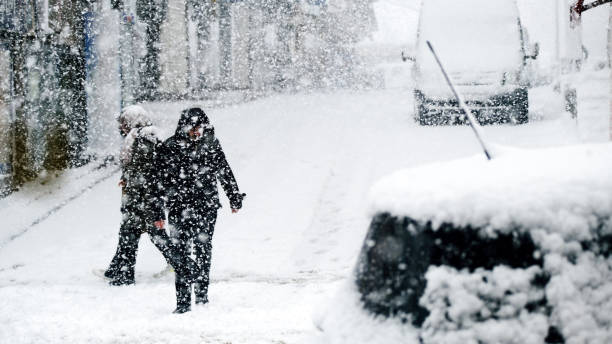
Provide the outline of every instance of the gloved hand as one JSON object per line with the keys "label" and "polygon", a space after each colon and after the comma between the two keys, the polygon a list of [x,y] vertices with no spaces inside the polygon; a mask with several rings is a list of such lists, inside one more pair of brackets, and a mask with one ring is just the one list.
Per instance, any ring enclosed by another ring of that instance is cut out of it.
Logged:
{"label": "gloved hand", "polygon": [[230,198],[230,205],[233,211],[236,211],[242,208],[242,202],[244,198],[247,195],[244,193],[234,193]]}

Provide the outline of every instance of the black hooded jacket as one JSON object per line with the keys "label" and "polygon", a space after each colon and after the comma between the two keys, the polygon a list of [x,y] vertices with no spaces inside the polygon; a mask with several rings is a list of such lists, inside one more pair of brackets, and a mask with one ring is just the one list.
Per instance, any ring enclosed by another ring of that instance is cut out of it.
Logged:
{"label": "black hooded jacket", "polygon": [[159,171],[156,165],[157,157],[157,150],[161,145],[161,141],[152,141],[151,139],[139,136],[135,140],[133,144],[131,161],[123,165],[121,178],[126,184],[123,189],[122,204],[121,210],[125,214],[131,214],[137,216],[150,222],[165,219],[164,209],[164,205],[162,197],[163,192],[159,183]]}
{"label": "black hooded jacket", "polygon": [[[241,209],[243,196],[239,191],[237,183],[220,144],[208,119],[201,109],[196,108],[183,111],[174,135],[167,139],[162,146],[163,181],[168,208],[171,213],[180,214],[186,209],[206,211],[221,208],[217,184],[217,178],[221,184],[228,198],[233,209]],[[196,141],[189,137],[188,130],[199,125],[203,129],[201,137]]]}

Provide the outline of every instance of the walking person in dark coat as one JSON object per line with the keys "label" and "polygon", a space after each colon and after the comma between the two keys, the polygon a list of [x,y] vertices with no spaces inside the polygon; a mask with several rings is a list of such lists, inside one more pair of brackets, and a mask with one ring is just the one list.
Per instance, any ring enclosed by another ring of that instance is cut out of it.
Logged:
{"label": "walking person in dark coat", "polygon": [[119,241],[116,253],[104,275],[111,280],[110,285],[128,285],[134,283],[134,270],[139,239],[144,232],[148,233],[151,240],[160,251],[168,262],[178,271],[189,278],[197,276],[195,262],[188,257],[178,254],[171,245],[170,239],[164,229],[166,219],[164,209],[163,190],[160,178],[158,155],[162,142],[159,137],[158,131],[147,117],[146,111],[141,106],[130,106],[125,108],[118,118],[120,132],[125,137],[124,142],[120,155],[120,161],[122,169],[122,176],[119,184],[122,188],[122,202],[121,206],[122,220],[119,235]]}
{"label": "walking person in dark coat", "polygon": [[[196,261],[200,275],[194,283],[195,304],[204,304],[208,302],[209,275],[212,250],[212,240],[217,214],[217,210],[221,207],[217,185],[218,179],[230,202],[233,213],[237,212],[242,206],[242,201],[245,195],[240,192],[234,176],[212,126],[203,110],[199,108],[190,108],[182,112],[175,134],[164,142],[163,147],[164,174],[163,178],[169,213],[168,220],[170,225],[174,227],[176,235],[174,242],[182,254],[188,257],[191,253],[191,240],[196,256]],[[191,284],[182,274],[176,273],[177,314],[191,310]]]}

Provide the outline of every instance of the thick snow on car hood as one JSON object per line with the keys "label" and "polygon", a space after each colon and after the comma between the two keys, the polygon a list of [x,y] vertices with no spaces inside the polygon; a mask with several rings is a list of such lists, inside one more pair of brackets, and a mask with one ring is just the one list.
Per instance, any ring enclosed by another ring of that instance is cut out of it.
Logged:
{"label": "thick snow on car hood", "polygon": [[597,221],[603,221],[603,230],[612,233],[610,218],[612,211],[612,143],[533,150],[498,149],[494,159],[488,162],[483,155],[446,163],[439,163],[398,172],[378,182],[371,191],[372,212],[388,212],[400,216],[407,216],[420,221],[432,221],[434,228],[445,222],[461,226],[471,225],[494,231],[502,231],[517,228],[541,229],[561,235],[564,240],[591,240],[594,234],[589,229],[597,226]]}
{"label": "thick snow on car hood", "polygon": [[[452,223],[457,227],[470,225],[483,228],[483,234],[490,235],[504,231],[528,231],[539,248],[534,254],[542,257],[543,265],[520,269],[498,266],[492,270],[478,269],[472,272],[445,266],[430,266],[426,274],[427,287],[419,303],[431,313],[423,325],[420,339],[426,344],[495,343],[543,343],[550,328],[555,328],[568,343],[610,343],[612,339],[612,260],[610,246],[612,231],[612,143],[534,150],[497,149],[495,160],[488,161],[481,156],[397,172],[376,184],[372,191],[372,209],[374,213],[389,212],[397,216],[407,216],[420,221],[431,221],[434,228],[443,223]],[[545,300],[547,312],[526,310],[533,300]],[[545,276],[548,280],[542,288],[533,283],[537,276]]]}

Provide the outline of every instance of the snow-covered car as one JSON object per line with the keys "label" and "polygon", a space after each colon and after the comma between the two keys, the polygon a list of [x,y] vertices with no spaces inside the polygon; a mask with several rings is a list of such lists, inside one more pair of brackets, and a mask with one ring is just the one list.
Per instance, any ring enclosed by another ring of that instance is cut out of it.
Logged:
{"label": "snow-covered car", "polygon": [[524,123],[528,121],[528,91],[531,62],[538,54],[538,44],[530,45],[527,33],[521,23],[516,0],[428,0],[423,2],[420,14],[415,62],[413,72],[416,121],[422,125],[462,123],[462,113],[426,44],[427,40],[433,44],[459,92],[462,93],[468,106],[472,109],[481,124],[496,123]]}
{"label": "snow-covered car", "polygon": [[372,220],[357,263],[354,280],[346,287],[332,309],[316,320],[317,326],[330,336],[353,342],[443,344],[454,343],[611,343],[612,336],[612,143],[533,150],[497,149],[495,159],[489,162],[482,156],[400,171],[378,182],[372,190]]}

